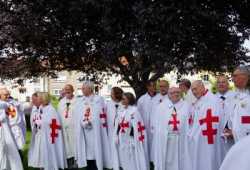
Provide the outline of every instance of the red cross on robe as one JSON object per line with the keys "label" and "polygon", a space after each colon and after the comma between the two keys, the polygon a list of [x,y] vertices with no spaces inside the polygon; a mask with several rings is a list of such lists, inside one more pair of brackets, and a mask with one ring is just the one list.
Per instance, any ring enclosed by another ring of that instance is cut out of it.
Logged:
{"label": "red cross on robe", "polygon": [[51,135],[50,133],[52,144],[56,143],[55,142],[55,140],[58,136],[58,132],[56,131],[61,129],[61,127],[58,123],[57,125],[57,120],[56,119],[52,119],[50,126],[51,130]]}
{"label": "red cross on robe", "polygon": [[170,122],[167,124],[172,125],[173,125],[173,129],[171,130],[176,131],[178,131],[178,124],[180,124],[180,122],[177,118],[177,114],[176,113],[172,114],[172,118],[174,119],[168,121]]}
{"label": "red cross on robe", "polygon": [[119,125],[121,129],[121,133],[125,133],[125,129],[128,128],[129,128],[129,122],[124,120],[126,119],[124,118],[123,118],[121,123]]}
{"label": "red cross on robe", "polygon": [[139,135],[140,133],[138,140],[139,138],[139,141],[143,142],[145,138],[144,134],[145,128],[145,126],[140,122],[137,123],[138,129]]}
{"label": "red cross on robe", "polygon": [[89,107],[85,110],[84,117],[84,121],[90,121],[91,112]]}
{"label": "red cross on robe", "polygon": [[212,116],[212,109],[208,109],[207,111],[206,118],[202,119],[199,120],[200,125],[203,125],[205,123],[207,125],[207,129],[202,131],[202,135],[205,136],[207,136],[208,142],[208,144],[214,144],[214,135],[218,134],[217,133],[217,129],[213,129],[213,123],[219,122],[219,117],[217,116]]}
{"label": "red cross on robe", "polygon": [[105,128],[107,128],[107,114],[106,114],[104,109],[103,108],[101,115],[100,113],[100,118],[102,121],[102,126]]}
{"label": "red cross on robe", "polygon": [[250,124],[250,116],[242,116],[241,119],[241,123],[244,124]]}
{"label": "red cross on robe", "polygon": [[7,112],[6,112],[9,117],[14,118],[16,115],[16,110],[13,106],[9,106],[11,107],[8,107]]}

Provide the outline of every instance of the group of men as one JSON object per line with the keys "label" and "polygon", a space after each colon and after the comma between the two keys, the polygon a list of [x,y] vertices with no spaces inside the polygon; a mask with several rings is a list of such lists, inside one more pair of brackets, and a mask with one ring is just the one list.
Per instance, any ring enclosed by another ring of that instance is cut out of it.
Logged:
{"label": "group of men", "polygon": [[[130,116],[132,124],[124,121],[124,117],[120,116],[124,111],[122,100],[126,100],[126,96],[115,97],[107,103],[102,97],[94,94],[94,84],[90,82],[85,82],[82,87],[83,97],[74,97],[74,87],[69,84],[65,85],[64,92],[64,97],[60,100],[57,111],[58,118],[46,118],[45,123],[41,123],[45,117],[46,111],[41,109],[41,104],[36,93],[32,97],[33,107],[31,115],[32,133],[32,142],[29,154],[29,166],[46,170],[53,170],[58,168],[76,169],[86,167],[90,170],[116,169],[130,170],[121,159],[127,159],[123,155],[130,155],[134,170],[146,170],[150,169],[149,162],[153,164],[155,170],[233,170],[231,155],[238,152],[249,140],[244,139],[250,134],[250,93],[248,89],[249,71],[244,67],[239,67],[233,72],[232,77],[235,87],[234,91],[230,90],[228,77],[220,74],[217,78],[217,88],[218,92],[214,94],[207,89],[201,80],[197,80],[191,83],[188,79],[181,80],[178,87],[169,87],[169,83],[164,80],[159,80],[159,94],[156,90],[156,83],[152,81],[147,82],[147,93],[140,97],[133,108]],[[5,89],[0,89],[0,136],[0,170],[21,170],[21,158],[17,156],[18,150],[22,150],[25,141],[26,121],[19,105],[9,98],[9,92]],[[47,157],[36,156],[45,150],[53,150],[52,154]],[[240,156],[241,160],[247,160],[247,153]],[[122,93],[122,90],[116,89],[112,93]],[[122,136],[131,125],[127,136]],[[60,161],[66,164],[59,166],[55,164]],[[45,133],[39,133],[45,129],[41,126],[47,126]],[[35,166],[38,159],[44,161]],[[47,145],[40,145],[46,139]],[[138,118],[134,114],[139,114],[142,119]],[[38,148],[39,152],[35,152],[34,148]],[[58,158],[56,153],[60,153],[60,158]],[[119,147],[123,141],[124,146]],[[236,148],[231,149],[234,144]],[[111,94],[112,97],[118,94]],[[245,166],[249,165],[245,161]]]}

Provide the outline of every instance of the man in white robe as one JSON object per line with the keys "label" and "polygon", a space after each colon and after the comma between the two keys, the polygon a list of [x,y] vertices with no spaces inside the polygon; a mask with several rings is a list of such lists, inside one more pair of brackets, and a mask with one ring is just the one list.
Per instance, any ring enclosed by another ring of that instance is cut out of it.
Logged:
{"label": "man in white robe", "polygon": [[216,93],[216,97],[217,97],[220,103],[222,110],[221,115],[221,119],[220,123],[221,127],[223,130],[223,134],[221,134],[222,145],[221,150],[222,148],[222,157],[224,158],[226,154],[231,147],[234,143],[234,141],[231,135],[232,131],[232,124],[230,121],[230,110],[234,109],[233,108],[231,104],[232,101],[234,96],[234,92],[230,90],[229,89],[229,82],[227,76],[223,75],[218,75],[216,83],[218,92]]}
{"label": "man in white robe", "polygon": [[188,137],[189,147],[188,146],[190,156],[189,156],[191,165],[191,169],[187,168],[186,170],[218,170],[222,161],[220,148],[221,144],[220,135],[222,132],[219,125],[221,108],[219,103],[216,97],[206,89],[202,81],[198,80],[193,82],[191,88],[194,95],[197,99],[196,103],[193,106],[191,118],[190,122],[190,129],[188,133]]}
{"label": "man in white robe", "polygon": [[1,100],[0,103],[0,147],[0,170],[23,170],[22,162],[20,156],[18,152],[18,149],[13,137],[13,136],[8,123],[8,118],[6,117],[5,106],[6,103],[3,103]]}
{"label": "man in white robe", "polygon": [[91,82],[84,82],[82,87],[82,91],[84,96],[78,99],[74,109],[73,107],[73,114],[75,114],[75,129],[76,133],[75,150],[75,157],[78,167],[78,168],[87,167],[88,170],[102,170],[103,168],[107,168],[112,169],[112,164],[111,166],[112,161],[110,153],[110,147],[108,135],[108,130],[107,115],[105,111],[105,106],[103,98],[94,94],[94,84]]}
{"label": "man in white robe", "polygon": [[232,76],[236,89],[234,97],[232,102],[230,103],[233,107],[231,110],[230,119],[232,123],[232,131],[235,142],[239,141],[240,140],[246,136],[250,134],[250,97],[249,90],[247,86],[249,81],[249,74],[250,76],[248,69],[245,67],[238,67],[234,72]]}
{"label": "man in white robe", "polygon": [[234,145],[229,151],[224,160],[220,168],[220,170],[249,170],[250,164],[250,146],[249,148],[250,140],[250,136],[247,136]]}
{"label": "man in white robe", "polygon": [[29,149],[28,162],[29,167],[40,168],[44,170],[55,170],[67,168],[67,163],[65,154],[63,138],[62,133],[61,122],[58,114],[53,106],[49,102],[49,94],[45,92],[38,92],[38,102],[40,105],[38,112],[31,113],[34,120],[32,124],[32,137],[30,147]]}
{"label": "man in white robe", "polygon": [[181,92],[179,88],[173,87],[169,89],[169,97],[171,101],[166,100],[161,103],[158,107],[156,113],[157,124],[154,135],[155,141],[155,170],[185,170],[184,164],[185,154],[184,155],[186,145],[185,142],[186,142],[188,127],[188,122],[190,109],[190,105],[185,101],[181,100]]}
{"label": "man in white robe", "polygon": [[[160,99],[161,95],[157,95],[156,90],[156,83],[153,81],[148,81],[146,84],[147,92],[138,99],[137,106],[139,113],[140,113],[146,128],[147,133],[148,145],[148,149],[146,149],[150,152],[152,146],[152,142],[153,138],[151,134],[151,127],[152,117],[153,106],[160,101]],[[149,155],[150,157],[150,153],[148,153]]]}
{"label": "man in white robe", "polygon": [[74,89],[72,85],[68,84],[64,86],[64,95],[65,95],[60,101],[58,107],[58,111],[60,118],[62,121],[63,137],[65,145],[66,155],[67,160],[68,164],[68,168],[71,169],[76,168],[77,166],[75,162],[75,158],[74,157],[75,153],[74,149],[75,141],[74,116],[72,110],[75,106],[76,102],[76,98],[73,93],[74,93]]}
{"label": "man in white robe", "polygon": [[181,89],[183,97],[184,100],[188,102],[188,103],[192,105],[193,104],[195,103],[196,99],[192,92],[191,88],[191,84],[190,80],[186,79],[182,79],[179,83],[179,88]]}
{"label": "man in white robe", "polygon": [[16,143],[18,147],[19,152],[22,158],[22,152],[21,152],[25,144],[26,128],[26,124],[25,117],[21,104],[13,99],[11,99],[9,91],[5,88],[4,88],[0,90],[0,99],[5,102],[6,102],[6,114],[8,115],[9,123],[10,127]]}

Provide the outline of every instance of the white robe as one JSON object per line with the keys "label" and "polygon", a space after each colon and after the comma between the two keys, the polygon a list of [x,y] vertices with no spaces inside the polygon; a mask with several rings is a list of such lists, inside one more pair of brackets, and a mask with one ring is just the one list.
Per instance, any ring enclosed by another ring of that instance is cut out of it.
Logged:
{"label": "white robe", "polygon": [[[192,168],[188,168],[185,170],[218,170],[222,160],[221,152],[220,148],[221,144],[220,135],[222,132],[222,128],[221,130],[219,124],[220,118],[221,108],[217,98],[212,93],[208,92],[199,99],[197,101],[194,105],[192,111],[192,120],[190,125],[190,129],[188,133],[188,139],[189,145],[188,149],[190,156],[186,158],[190,158],[190,163]],[[213,122],[209,121],[210,116]]]}
{"label": "white robe", "polygon": [[196,99],[191,90],[190,88],[184,96],[183,99],[191,105],[195,103],[197,99]]}
{"label": "white robe", "polygon": [[44,107],[40,106],[39,110],[33,107],[32,120],[32,138],[30,147],[28,155],[28,163],[29,167],[42,168],[45,170],[55,170],[67,168],[63,139],[62,135],[61,122],[59,118],[58,114],[53,106],[50,104]]}
{"label": "white robe", "polygon": [[249,148],[250,140],[250,136],[248,136],[241,140],[233,146],[226,156],[220,168],[220,170],[249,170],[250,166],[250,146]]}
{"label": "white robe", "polygon": [[107,168],[112,169],[112,164],[111,166],[112,161],[110,158],[110,147],[108,133],[107,115],[105,112],[105,106],[103,98],[95,95],[92,95],[88,97],[84,96],[78,99],[74,109],[73,110],[73,114],[77,116],[75,116],[75,132],[76,136],[75,151],[75,157],[77,164],[79,168],[86,167],[87,165],[87,160],[96,160],[96,163],[98,170],[102,170],[103,168]]}
{"label": "white robe", "polygon": [[155,166],[154,170],[185,170],[185,166],[184,162],[185,156],[185,147],[187,147],[187,141],[188,122],[190,109],[190,105],[186,102],[182,100],[177,103],[173,104],[169,101],[165,101],[159,105],[157,111],[157,116],[156,114],[158,124],[156,128],[154,138],[155,136]]}
{"label": "white robe", "polygon": [[[220,128],[222,129],[222,133],[225,128],[232,129],[232,124],[230,120],[230,113],[233,108],[232,103],[231,105],[234,95],[236,94],[232,91],[228,91],[224,94],[216,93],[216,96],[218,99],[222,109],[221,115]],[[225,138],[224,135],[225,134],[220,134],[221,136],[221,141],[222,147],[221,145],[222,157],[224,158],[226,154],[232,146],[234,144],[234,140]],[[222,99],[224,96],[224,100]]]}
{"label": "white robe", "polygon": [[234,97],[232,102],[230,103],[233,107],[231,110],[230,119],[232,123],[232,130],[234,137],[235,142],[237,142],[249,134],[250,134],[250,95],[248,91],[242,91],[236,90]]}
{"label": "white robe", "polygon": [[66,97],[64,97],[64,98],[60,100],[58,107],[58,111],[60,118],[62,121],[63,133],[63,137],[65,145],[66,157],[67,159],[75,157],[74,156],[75,135],[74,124],[74,116],[72,111],[75,106],[76,102],[76,98],[74,97],[70,100],[66,99]]}
{"label": "white robe", "polygon": [[[111,153],[112,161],[113,162],[114,160],[114,155],[115,151],[113,150],[115,146],[112,146],[115,142],[114,141],[113,135],[115,130],[115,123],[119,117],[119,115],[118,114],[122,112],[120,111],[124,108],[123,107],[121,103],[114,102],[116,101],[110,100],[112,101],[108,101],[106,105],[107,120],[108,124],[108,128],[109,142],[111,146]],[[111,164],[113,165],[113,163]]]}
{"label": "white robe", "polygon": [[11,129],[12,132],[15,140],[17,144],[19,150],[22,150],[25,144],[26,130],[26,125],[25,116],[23,110],[23,109],[20,103],[14,100],[9,100],[7,103],[7,112],[9,120],[9,122]]}
{"label": "white robe", "polygon": [[113,163],[114,163],[113,168],[115,170],[119,170],[119,167],[121,167],[125,170],[148,170],[149,168],[149,164],[147,154],[147,137],[144,124],[142,119],[136,107],[134,106],[128,106],[128,108],[124,108],[120,114],[119,112],[119,118],[116,122],[116,129],[114,133],[115,148],[114,149],[115,153],[113,154],[118,154],[113,158],[116,158]]}
{"label": "white robe", "polygon": [[19,154],[17,148],[17,146],[12,135],[12,133],[8,124],[8,119],[6,116],[5,109],[3,108],[1,108],[0,113],[0,170],[23,170],[22,162]]}
{"label": "white robe", "polygon": [[156,108],[158,105],[159,104],[165,100],[168,100],[168,95],[163,95],[159,93],[152,97],[147,93],[140,97],[137,103],[137,107],[139,112],[140,113],[145,124],[146,129],[147,133],[148,143],[148,156],[150,159],[150,161],[154,161],[153,155],[154,151],[153,141],[154,139],[153,134],[155,121],[155,117],[154,112]]}

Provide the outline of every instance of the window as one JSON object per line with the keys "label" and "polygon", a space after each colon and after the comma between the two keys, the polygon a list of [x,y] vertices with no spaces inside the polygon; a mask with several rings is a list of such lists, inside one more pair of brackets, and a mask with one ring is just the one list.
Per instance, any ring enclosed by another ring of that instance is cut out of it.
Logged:
{"label": "window", "polygon": [[58,75],[57,79],[56,77],[55,80],[57,82],[66,82],[67,78],[67,76],[63,75]]}
{"label": "window", "polygon": [[205,81],[209,81],[209,75],[206,74],[202,76],[202,79]]}
{"label": "window", "polygon": [[61,90],[62,89],[53,89],[52,91],[52,95],[59,96],[60,96]]}

